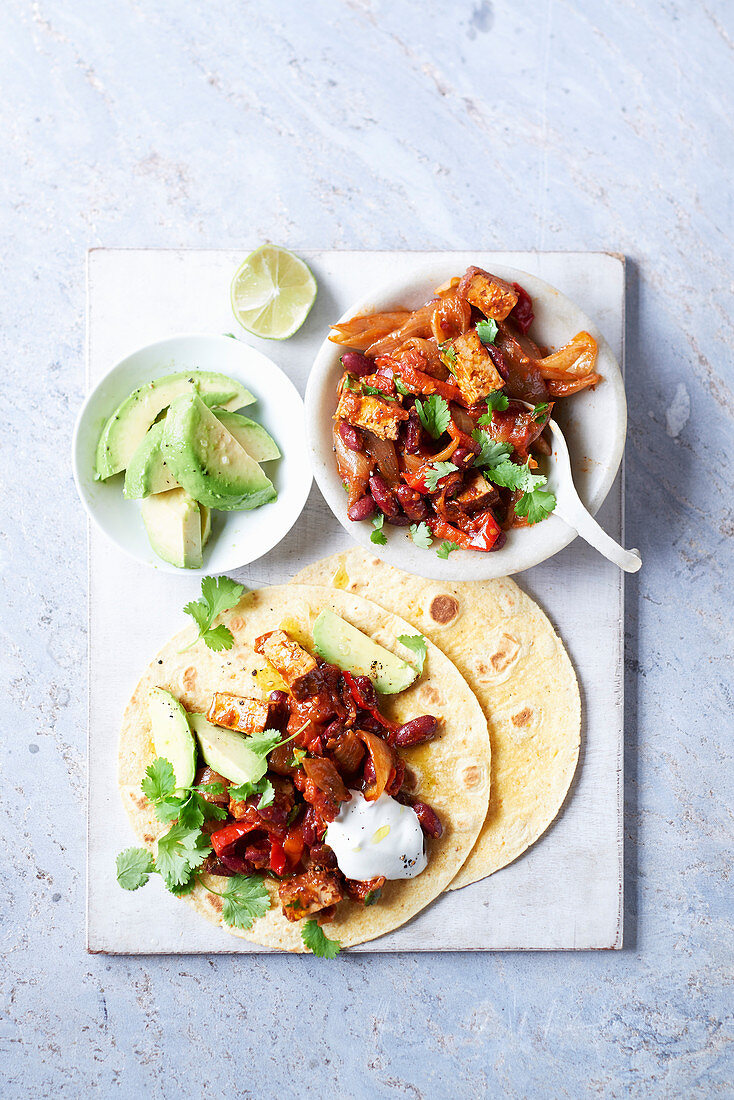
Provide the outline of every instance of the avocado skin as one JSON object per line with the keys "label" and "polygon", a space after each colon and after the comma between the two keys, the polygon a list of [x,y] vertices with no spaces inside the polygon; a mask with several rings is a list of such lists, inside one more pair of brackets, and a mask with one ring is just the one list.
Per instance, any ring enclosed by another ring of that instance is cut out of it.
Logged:
{"label": "avocado skin", "polygon": [[168,410],[161,442],[161,452],[172,474],[191,496],[208,507],[223,510],[251,510],[276,499],[277,494],[271,482],[258,465],[219,422],[204,402],[196,394],[184,394],[175,399]]}

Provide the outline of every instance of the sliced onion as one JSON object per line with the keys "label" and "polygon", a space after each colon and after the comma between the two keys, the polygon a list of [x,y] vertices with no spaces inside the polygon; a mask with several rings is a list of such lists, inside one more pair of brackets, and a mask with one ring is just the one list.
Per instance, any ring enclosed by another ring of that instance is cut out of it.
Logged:
{"label": "sliced onion", "polygon": [[322,757],[304,758],[303,767],[309,779],[323,792],[336,803],[348,800],[350,796],[344,783],[338,771],[332,761]]}
{"label": "sliced onion", "polygon": [[370,464],[366,452],[356,452],[347,447],[338,430],[339,421],[335,421],[333,433],[334,445],[336,453],[338,474],[348,489],[348,507],[364,496],[367,490],[370,473]]}
{"label": "sliced onion", "polygon": [[560,381],[569,381],[586,376],[594,372],[597,355],[597,344],[595,340],[588,332],[583,331],[576,334],[570,342],[552,354],[538,361],[538,366],[544,379],[550,379]]}
{"label": "sliced onion", "polygon": [[366,801],[376,801],[381,795],[395,774],[397,762],[397,758],[393,749],[379,736],[367,730],[358,729],[354,731],[365,744],[370,755],[375,774],[375,781],[369,787],[364,790],[363,795]]}
{"label": "sliced onion", "polygon": [[365,429],[364,433],[366,450],[382,475],[391,487],[396,486],[400,480],[397,454],[394,443],[390,440],[384,440]]}

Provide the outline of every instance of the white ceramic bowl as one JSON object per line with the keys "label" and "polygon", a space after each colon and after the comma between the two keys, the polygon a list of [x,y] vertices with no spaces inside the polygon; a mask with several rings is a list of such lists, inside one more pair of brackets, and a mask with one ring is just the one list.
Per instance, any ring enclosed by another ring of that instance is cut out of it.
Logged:
{"label": "white ceramic bowl", "polygon": [[[199,574],[228,572],[258,559],[279,543],[297,521],[310,491],[312,476],[305,434],[303,402],[292,382],[269,358],[240,341],[219,335],[181,335],[157,342],[132,353],[110,370],[88,396],[78,416],[73,443],[73,470],[78,493],[90,517],[115,544],[141,562],[167,572]],[[137,386],[162,375],[188,369],[219,371],[247,386],[257,401],[243,411],[264,426],[278,443],[283,457],[263,466],[278,492],[277,500],[252,511],[212,512],[212,536],[204,549],[202,570],[181,570],[161,559],[151,550],[140,513],[139,502],[124,499],[122,473],[104,482],[94,481],[95,448],[104,422],[122,400]]]}
{"label": "white ceramic bowl", "polygon": [[[446,561],[438,558],[433,548],[425,551],[415,546],[402,528],[384,527],[389,543],[378,547],[369,540],[373,529],[369,522],[353,523],[347,518],[345,492],[337,472],[332,440],[332,420],[336,405],[336,388],[342,369],[338,358],[346,349],[327,340],[322,345],[311,371],[305,397],[307,431],[316,482],[336,517],[357,543],[399,568],[431,579],[476,580],[505,576],[532,567],[557,553],[572,541],[576,533],[555,515],[533,527],[512,529],[503,548],[496,552],[454,551]],[[553,349],[564,345],[580,330],[588,330],[599,344],[597,369],[604,379],[594,390],[586,390],[558,403],[554,412],[569,444],[575,483],[582,499],[592,513],[596,512],[608,493],[620,465],[626,433],[626,404],[623,378],[616,359],[593,322],[562,294],[540,279],[519,270],[499,265],[492,268],[499,277],[522,284],[533,299],[535,318],[533,333],[537,341]],[[410,277],[387,283],[352,306],[340,320],[344,321],[356,315],[402,307],[414,309],[429,299],[437,286],[461,272],[455,270],[455,261],[448,259],[417,268]]]}

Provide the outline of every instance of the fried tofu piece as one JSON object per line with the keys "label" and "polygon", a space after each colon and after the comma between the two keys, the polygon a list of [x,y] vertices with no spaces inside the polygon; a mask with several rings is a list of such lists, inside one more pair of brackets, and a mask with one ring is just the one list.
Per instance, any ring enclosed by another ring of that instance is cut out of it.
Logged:
{"label": "fried tofu piece", "polygon": [[470,479],[460,494],[451,500],[451,505],[468,514],[481,509],[485,509],[497,501],[498,497],[497,490],[477,471]]}
{"label": "fried tofu piece", "polygon": [[455,351],[455,359],[452,356],[451,369],[463,398],[470,405],[474,405],[493,391],[500,389],[504,386],[504,382],[476,331],[472,329],[458,337],[449,345]]}
{"label": "fried tofu piece", "polygon": [[289,921],[295,921],[336,904],[345,896],[337,872],[325,869],[312,868],[305,872],[280,882],[278,889],[283,913]]}
{"label": "fried tofu piece", "polygon": [[467,300],[487,317],[496,320],[505,320],[518,301],[518,295],[513,286],[500,278],[476,267],[469,267],[458,285],[458,294]]}
{"label": "fried tofu piece", "polygon": [[250,735],[263,732],[268,726],[270,707],[268,702],[226,692],[218,692],[213,695],[207,717],[214,724]]}
{"label": "fried tofu piece", "polygon": [[317,669],[318,665],[314,657],[282,630],[275,630],[257,638],[254,647],[280,675],[297,699],[308,693],[308,680]]}
{"label": "fried tofu piece", "polygon": [[371,395],[363,396],[346,389],[342,394],[336,411],[335,420],[343,419],[353,426],[365,429],[382,439],[396,441],[401,422],[408,419],[408,412],[403,409],[398,401],[387,401]]}

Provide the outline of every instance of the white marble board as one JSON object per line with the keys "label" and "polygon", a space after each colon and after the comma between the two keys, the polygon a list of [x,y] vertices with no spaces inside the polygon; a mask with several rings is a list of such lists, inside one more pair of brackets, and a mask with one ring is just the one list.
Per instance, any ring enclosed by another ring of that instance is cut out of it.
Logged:
{"label": "white marble board", "polygon": [[[622,947],[623,877],[623,680],[623,575],[577,540],[554,559],[515,578],[544,608],[565,642],[578,673],[582,695],[582,750],[577,774],[561,814],[542,839],[513,864],[475,885],[443,896],[401,930],[352,950],[366,952],[473,950],[609,949]],[[115,882],[115,854],[135,842],[116,787],[117,735],[123,708],[149,658],[186,621],[181,609],[196,593],[198,580],[148,569],[119,552],[92,526],[89,531],[89,792],[87,950],[118,954],[260,952],[264,950],[207,923],[165,891],[157,879],[133,894],[122,891]],[[247,251],[94,249],[88,255],[88,387],[124,355],[150,342],[181,332],[232,332],[236,327],[229,307],[229,281]],[[435,253],[303,251],[316,276],[320,295],[302,332],[283,345],[241,336],[276,360],[303,393],[311,362],[330,322],[374,286],[439,255]],[[624,344],[624,260],[607,253],[456,252],[457,273],[471,262],[490,268],[494,261],[532,272],[568,295],[596,322],[623,366]],[[251,587],[287,581],[304,563],[352,545],[314,487],[303,515],[289,536],[265,559],[236,574]],[[623,481],[619,477],[598,517],[612,535],[621,536],[623,524]]]}

